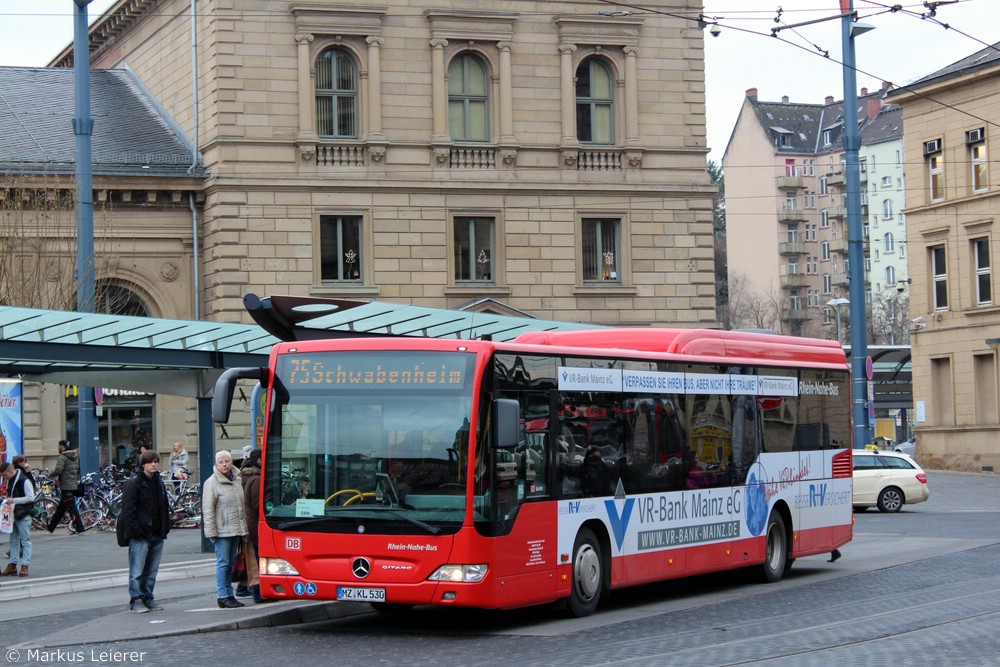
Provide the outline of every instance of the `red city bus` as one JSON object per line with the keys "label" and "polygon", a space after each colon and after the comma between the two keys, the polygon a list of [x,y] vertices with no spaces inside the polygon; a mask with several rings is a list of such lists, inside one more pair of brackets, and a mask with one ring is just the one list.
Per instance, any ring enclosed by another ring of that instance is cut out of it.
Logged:
{"label": "red city bus", "polygon": [[266,597],[365,601],[384,611],[425,604],[504,609],[561,601],[576,616],[590,615],[608,590],[727,569],[753,567],[764,581],[778,581],[796,558],[830,552],[852,538],[852,478],[849,369],[842,348],[834,341],[712,330],[598,329],[523,334],[512,342],[405,337],[353,338],[279,343],[273,348],[268,369],[230,369],[216,387],[215,420],[225,421],[237,377],[260,377],[267,395],[259,535],[261,593]]}

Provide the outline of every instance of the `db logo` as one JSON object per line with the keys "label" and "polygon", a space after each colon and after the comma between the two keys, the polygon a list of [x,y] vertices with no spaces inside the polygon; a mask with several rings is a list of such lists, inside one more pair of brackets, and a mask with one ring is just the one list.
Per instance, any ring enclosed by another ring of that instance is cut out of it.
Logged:
{"label": "db logo", "polygon": [[301,538],[293,537],[286,537],[286,550],[301,550]]}

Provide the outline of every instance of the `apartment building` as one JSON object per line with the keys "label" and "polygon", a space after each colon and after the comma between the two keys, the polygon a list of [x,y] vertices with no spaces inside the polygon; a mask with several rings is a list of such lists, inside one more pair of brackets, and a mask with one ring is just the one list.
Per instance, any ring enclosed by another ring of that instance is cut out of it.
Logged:
{"label": "apartment building", "polygon": [[929,467],[992,472],[1000,465],[997,349],[1000,345],[1000,306],[995,295],[994,266],[998,265],[997,215],[1000,193],[988,156],[1000,121],[1000,52],[995,44],[891,93],[889,99],[902,107],[906,127],[905,146],[909,174],[906,203],[913,379],[918,457]]}
{"label": "apartment building", "polygon": [[[797,104],[784,97],[780,103],[759,101],[755,87],[748,90],[723,159],[726,181],[727,238],[731,305],[738,309],[733,315],[734,326],[769,327],[787,334],[849,340],[848,296],[851,273],[848,257],[845,171],[843,167],[843,103],[828,96],[823,104]],[[885,122],[893,113],[882,109],[883,90],[871,93],[862,88],[858,101],[858,117],[863,131],[872,141],[872,161],[880,165],[886,159],[875,146],[899,139],[902,124]],[[867,221],[869,213],[869,157],[862,162],[862,213]],[[871,247],[866,243],[866,257],[871,257]]]}
{"label": "apartment building", "polygon": [[[432,4],[403,0],[347,4],[308,0],[120,0],[90,26],[91,67],[128,73],[172,126],[189,139],[199,182],[195,196],[166,202],[190,207],[189,234],[181,234],[192,270],[170,272],[189,297],[158,298],[156,267],[111,267],[106,275],[158,316],[248,322],[242,303],[244,293],[307,295],[473,309],[561,320],[632,326],[714,326],[712,188],[706,168],[703,36],[696,19],[701,3],[683,0],[669,14],[637,13],[575,1],[480,3],[445,0]],[[193,444],[194,421],[189,412],[152,425],[154,441],[179,437]],[[136,189],[108,187],[130,201],[156,188]],[[70,44],[50,65],[69,68],[74,55]]]}
{"label": "apartment building", "polygon": [[887,103],[862,126],[860,160],[863,211],[868,211],[863,226],[868,297],[867,339],[870,344],[902,345],[908,343],[909,321],[909,277],[907,263],[906,228],[906,177],[902,111],[898,105]]}

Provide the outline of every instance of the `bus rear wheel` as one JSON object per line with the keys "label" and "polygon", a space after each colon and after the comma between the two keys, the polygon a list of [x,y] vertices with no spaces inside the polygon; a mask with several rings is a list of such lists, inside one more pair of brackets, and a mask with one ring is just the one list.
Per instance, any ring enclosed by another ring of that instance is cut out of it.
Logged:
{"label": "bus rear wheel", "polygon": [[761,573],[763,581],[770,583],[778,582],[785,572],[788,561],[788,544],[787,533],[784,520],[780,514],[773,511],[769,518],[765,534],[766,538],[766,547],[765,560],[762,567]]}
{"label": "bus rear wheel", "polygon": [[584,617],[593,614],[600,600],[604,586],[604,566],[600,545],[594,532],[586,527],[578,533],[573,550],[572,569],[572,590],[568,600],[568,609],[574,617]]}

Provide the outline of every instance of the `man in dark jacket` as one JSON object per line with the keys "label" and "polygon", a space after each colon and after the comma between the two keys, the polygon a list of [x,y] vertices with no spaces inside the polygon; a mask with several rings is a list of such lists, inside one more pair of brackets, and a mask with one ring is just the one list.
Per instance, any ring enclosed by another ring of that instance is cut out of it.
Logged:
{"label": "man in dark jacket", "polygon": [[130,610],[139,613],[164,609],[155,602],[153,590],[165,539],[169,531],[168,502],[166,491],[158,470],[159,456],[154,450],[147,450],[142,454],[139,470],[125,482],[122,500],[122,507],[118,522],[124,522],[124,536],[128,540],[129,558],[129,580]]}
{"label": "man in dark jacket", "polygon": [[69,440],[60,440],[58,445],[60,453],[55,467],[51,475],[53,479],[58,481],[61,495],[60,502],[46,529],[51,533],[57,528],[66,512],[69,512],[75,530],[77,534],[83,533],[85,529],[76,502],[80,473],[80,462],[76,451]]}

